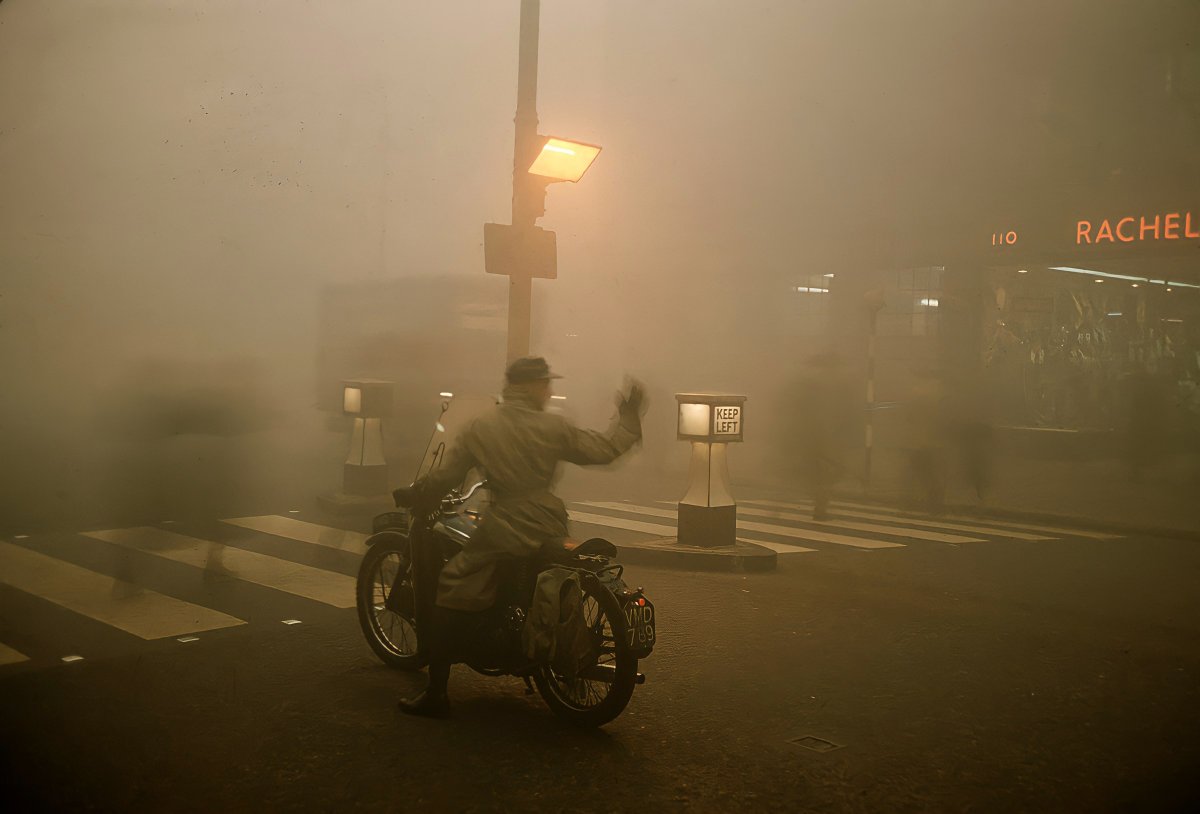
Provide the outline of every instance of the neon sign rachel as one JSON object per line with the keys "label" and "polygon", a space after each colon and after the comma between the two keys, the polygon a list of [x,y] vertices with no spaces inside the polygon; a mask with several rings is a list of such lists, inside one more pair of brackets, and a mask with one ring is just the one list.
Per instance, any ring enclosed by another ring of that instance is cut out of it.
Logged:
{"label": "neon sign rachel", "polygon": [[1156,214],[1151,218],[1127,216],[1114,221],[1103,219],[1093,231],[1093,222],[1086,220],[1077,221],[1076,245],[1123,242],[1128,243],[1156,240],[1200,239],[1200,219],[1195,219],[1192,212]]}

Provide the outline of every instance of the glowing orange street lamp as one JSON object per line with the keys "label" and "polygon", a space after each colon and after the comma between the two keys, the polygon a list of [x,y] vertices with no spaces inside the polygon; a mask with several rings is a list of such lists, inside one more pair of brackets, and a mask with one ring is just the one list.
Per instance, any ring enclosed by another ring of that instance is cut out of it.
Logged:
{"label": "glowing orange street lamp", "polygon": [[601,150],[598,146],[555,137],[548,137],[543,145],[537,157],[529,167],[528,172],[548,179],[552,182],[561,181],[577,182],[591,166]]}

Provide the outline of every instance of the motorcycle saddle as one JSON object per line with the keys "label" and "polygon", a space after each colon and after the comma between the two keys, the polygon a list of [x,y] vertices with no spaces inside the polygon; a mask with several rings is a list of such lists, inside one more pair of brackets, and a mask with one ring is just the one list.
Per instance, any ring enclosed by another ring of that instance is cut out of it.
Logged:
{"label": "motorcycle saddle", "polygon": [[573,554],[591,556],[603,556],[611,559],[617,557],[618,552],[616,547],[610,542],[602,538],[591,538],[582,542],[567,540],[564,545]]}

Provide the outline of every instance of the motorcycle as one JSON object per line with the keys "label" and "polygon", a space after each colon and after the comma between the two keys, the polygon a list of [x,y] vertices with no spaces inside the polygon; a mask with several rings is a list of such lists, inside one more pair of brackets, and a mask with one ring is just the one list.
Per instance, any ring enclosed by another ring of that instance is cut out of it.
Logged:
{"label": "motorcycle", "polygon": [[[473,635],[466,665],[485,676],[517,676],[525,681],[527,695],[535,688],[556,716],[583,727],[598,727],[616,718],[626,708],[636,687],[646,679],[638,670],[638,661],[650,655],[657,637],[654,606],[640,588],[630,588],[622,579],[623,567],[615,561],[616,547],[600,537],[581,542],[566,541],[567,557],[548,564],[529,557],[510,561],[496,605],[479,615],[477,635]],[[480,521],[481,513],[465,509],[467,502],[487,484],[481,481],[464,494],[453,491],[432,506],[421,506],[410,488],[393,492],[398,510],[377,515],[357,579],[357,609],[361,628],[375,654],[388,666],[412,672],[426,667],[427,660],[418,647],[421,625],[420,598],[436,590],[436,585],[423,585],[413,557],[413,541],[433,542],[421,551],[436,550],[444,563],[459,552]],[[566,567],[578,573],[582,595],[582,617],[591,641],[586,663],[567,674],[549,661],[529,659],[522,647],[522,633],[530,608],[539,572],[550,567]]]}

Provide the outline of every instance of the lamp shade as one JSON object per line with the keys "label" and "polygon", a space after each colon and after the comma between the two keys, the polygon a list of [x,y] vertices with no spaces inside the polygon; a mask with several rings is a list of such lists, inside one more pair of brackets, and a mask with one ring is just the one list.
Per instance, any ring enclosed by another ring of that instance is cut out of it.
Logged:
{"label": "lamp shade", "polygon": [[393,382],[374,379],[356,379],[342,381],[343,399],[343,413],[369,418],[383,418],[391,415],[393,396]]}
{"label": "lamp shade", "polygon": [[529,173],[548,178],[554,181],[564,181],[577,182],[592,164],[601,150],[599,146],[553,137],[548,137],[541,150],[529,168]]}
{"label": "lamp shade", "polygon": [[711,405],[703,403],[691,403],[685,402],[679,404],[678,431],[681,436],[695,437],[706,436],[710,435],[712,410]]}

